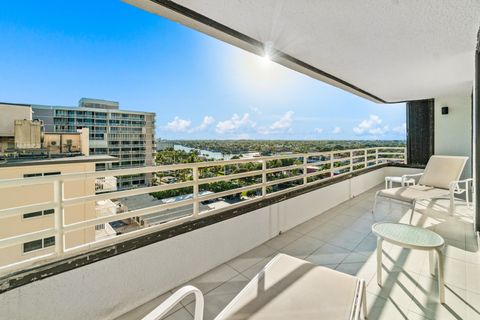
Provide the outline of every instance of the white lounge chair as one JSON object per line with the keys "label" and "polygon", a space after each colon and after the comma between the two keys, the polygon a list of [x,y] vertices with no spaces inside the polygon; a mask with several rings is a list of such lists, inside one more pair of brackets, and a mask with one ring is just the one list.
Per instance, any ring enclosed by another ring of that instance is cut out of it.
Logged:
{"label": "white lounge chair", "polygon": [[[309,320],[313,319],[346,320],[360,319],[361,308],[366,319],[366,295],[365,282],[359,278],[324,267],[314,265],[306,261],[283,254],[279,254],[270,261],[265,268],[250,281],[246,286],[220,313],[214,320],[272,319],[279,320]],[[142,320],[157,320],[168,313],[173,307],[189,293],[195,294],[196,299],[194,320],[203,320],[203,296],[197,288],[190,286],[181,288],[168,299],[146,316]]]}
{"label": "white lounge chair", "polygon": [[[376,193],[372,212],[375,213],[378,196],[411,204],[411,210],[410,223],[411,223],[415,207],[417,201],[423,200],[443,198],[448,197],[450,200],[449,213],[453,215],[455,211],[455,195],[465,192],[466,196],[467,204],[469,203],[469,185],[472,179],[459,180],[465,165],[469,157],[457,156],[448,156],[434,155],[429,160],[423,173],[407,175],[402,176],[402,180],[416,177],[420,177],[419,181],[417,185],[394,188],[381,190]],[[464,188],[459,187],[461,183],[465,184]]]}

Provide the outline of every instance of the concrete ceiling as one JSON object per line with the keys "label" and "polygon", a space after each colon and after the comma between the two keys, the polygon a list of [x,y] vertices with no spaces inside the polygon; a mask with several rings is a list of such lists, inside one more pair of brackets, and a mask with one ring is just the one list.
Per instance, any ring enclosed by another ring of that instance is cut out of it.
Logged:
{"label": "concrete ceiling", "polygon": [[480,25],[480,0],[364,0],[360,1],[344,0],[327,1],[299,0],[154,0],[123,0],[136,6],[178,22],[254,53],[262,54],[266,43],[272,46],[272,58],[278,63],[371,100],[379,102],[394,102],[430,98],[471,91],[474,75],[474,56],[477,32]]}

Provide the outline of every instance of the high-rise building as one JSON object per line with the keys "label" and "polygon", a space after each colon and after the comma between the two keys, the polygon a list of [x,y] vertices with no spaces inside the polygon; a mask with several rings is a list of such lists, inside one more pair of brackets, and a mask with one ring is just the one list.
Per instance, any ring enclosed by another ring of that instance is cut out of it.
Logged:
{"label": "high-rise building", "polygon": [[[96,165],[117,160],[111,156],[89,156],[89,129],[81,128],[78,132],[58,133],[45,133],[42,121],[32,120],[32,111],[30,105],[6,104],[0,102],[0,180],[30,178],[89,172],[95,170]],[[0,220],[0,239],[11,238],[23,233],[33,233],[54,227],[54,215],[55,209],[53,205],[42,210],[34,210],[17,215],[2,216]],[[54,188],[51,182],[38,185],[23,185],[1,188],[0,210],[5,208],[26,206],[49,202],[54,200]],[[23,243],[8,246],[0,248],[0,267],[9,264],[54,252],[54,248],[57,240],[55,236],[39,236]],[[74,231],[66,235],[64,239],[65,248],[70,248],[92,242],[102,237],[115,236],[115,232],[107,223],[96,226]],[[113,177],[106,177],[102,179],[89,178],[64,182],[64,194],[68,197],[94,196],[97,189],[105,189],[104,183]],[[63,215],[66,223],[74,223],[96,218],[106,210],[92,201],[83,204],[70,206],[63,208]]]}
{"label": "high-rise building", "polygon": [[[155,113],[120,110],[118,102],[95,99],[81,98],[77,107],[33,105],[33,119],[43,120],[45,132],[74,132],[81,128],[89,128],[90,155],[110,155],[119,158],[118,163],[108,164],[109,169],[140,167],[154,165],[155,145]],[[128,189],[148,185],[151,176],[142,174],[117,177],[117,189]],[[97,164],[97,171],[106,169],[105,164]]]}

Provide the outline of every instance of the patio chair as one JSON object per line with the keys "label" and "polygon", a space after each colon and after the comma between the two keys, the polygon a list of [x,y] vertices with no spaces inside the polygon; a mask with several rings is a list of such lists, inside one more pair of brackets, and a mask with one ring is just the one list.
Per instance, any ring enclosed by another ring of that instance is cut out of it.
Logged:
{"label": "patio chair", "polygon": [[[382,197],[403,202],[409,203],[411,207],[410,223],[411,223],[415,207],[417,201],[433,199],[446,198],[450,198],[449,212],[452,216],[455,211],[455,195],[465,192],[467,204],[469,204],[469,185],[472,179],[459,180],[465,165],[469,157],[457,156],[451,156],[433,155],[429,160],[423,173],[406,175],[402,176],[402,181],[411,178],[420,177],[418,184],[411,186],[405,186],[377,191],[374,202],[372,213],[375,213],[378,197]],[[464,188],[460,188],[460,184],[465,184]]]}
{"label": "patio chair", "polygon": [[[269,319],[281,320],[286,319],[305,320],[315,319],[344,320],[360,319],[361,309],[363,309],[363,315],[366,319],[366,295],[365,282],[359,278],[324,267],[318,266],[306,261],[283,254],[278,254],[246,286],[218,315],[214,320]],[[189,293],[194,293],[196,298],[194,320],[203,320],[203,296],[197,288],[190,286],[181,288],[168,299],[146,316],[142,320],[157,320],[168,313],[175,305]]]}

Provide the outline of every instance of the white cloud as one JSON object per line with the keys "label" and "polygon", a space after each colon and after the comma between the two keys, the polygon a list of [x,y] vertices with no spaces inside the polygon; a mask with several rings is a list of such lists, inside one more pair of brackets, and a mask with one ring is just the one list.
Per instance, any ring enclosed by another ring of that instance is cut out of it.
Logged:
{"label": "white cloud", "polygon": [[271,130],[278,130],[285,129],[290,127],[293,121],[293,117],[294,113],[293,111],[288,111],[277,121],[273,123],[270,127]]}
{"label": "white cloud", "polygon": [[213,117],[209,116],[205,116],[203,119],[202,123],[198,126],[192,129],[192,131],[202,131],[206,129],[211,125],[214,123],[215,123],[215,119]]}
{"label": "white cloud", "polygon": [[392,131],[400,134],[406,134],[406,123],[404,123],[401,125],[393,128]]}
{"label": "white cloud", "polygon": [[382,135],[388,132],[389,131],[389,127],[387,126],[382,126],[384,127],[379,127],[370,129],[368,132],[373,135]]}
{"label": "white cloud", "polygon": [[180,132],[186,132],[189,128],[191,124],[191,120],[182,119],[177,116],[175,116],[174,120],[168,123],[162,128],[167,131]]}
{"label": "white cloud", "polygon": [[251,120],[249,114],[245,113],[241,118],[238,114],[234,114],[231,119],[223,121],[218,122],[216,128],[217,133],[229,133],[236,132],[238,129],[248,127],[254,127],[255,123]]}
{"label": "white cloud", "polygon": [[339,127],[335,127],[332,131],[333,134],[338,134],[342,132],[342,129]]}
{"label": "white cloud", "polygon": [[369,119],[365,120],[362,121],[358,126],[353,128],[353,131],[357,134],[362,134],[367,131],[373,129],[377,126],[381,124],[382,120],[377,116],[375,115],[371,115],[370,114]]}
{"label": "white cloud", "polygon": [[276,121],[269,126],[262,127],[258,129],[259,133],[264,135],[268,134],[284,132],[291,133],[292,131],[291,124],[292,126],[294,112],[293,111],[289,111],[282,115],[280,119]]}
{"label": "white cloud", "polygon": [[353,128],[353,132],[358,135],[370,134],[371,135],[382,135],[388,132],[390,128],[386,125],[381,127],[382,120],[379,116],[375,115],[370,115],[368,119],[361,121],[358,126]]}
{"label": "white cloud", "polygon": [[322,128],[315,128],[314,131],[315,133],[319,134],[323,133],[324,129]]}

